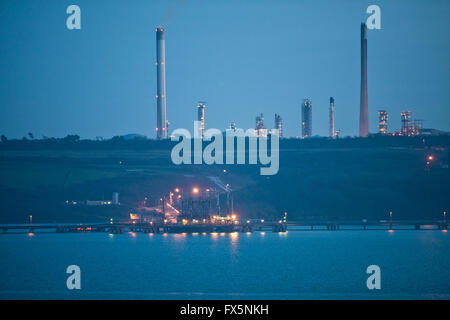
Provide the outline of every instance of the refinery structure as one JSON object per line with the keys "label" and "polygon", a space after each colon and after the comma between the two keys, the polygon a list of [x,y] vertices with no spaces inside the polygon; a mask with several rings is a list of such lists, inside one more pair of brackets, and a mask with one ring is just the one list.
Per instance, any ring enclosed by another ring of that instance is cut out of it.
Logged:
{"label": "refinery structure", "polygon": [[157,71],[157,91],[156,95],[157,107],[157,118],[156,135],[158,140],[164,139],[168,139],[168,132],[166,114],[166,92],[165,69],[165,47],[164,30],[161,26],[156,29],[156,49],[157,54],[156,55],[157,59],[156,63]]}
{"label": "refinery structure", "polygon": [[388,130],[388,114],[386,110],[379,110],[378,113],[378,134],[382,135],[401,136],[414,136],[421,135],[433,129],[423,129],[423,120],[419,119],[412,119],[412,111],[408,110],[405,110],[400,113],[400,117],[401,129],[390,132]]}
{"label": "refinery structure", "polygon": [[379,134],[384,135],[386,135],[388,132],[388,114],[386,110],[379,110],[378,112],[379,116],[379,120],[378,125]]}
{"label": "refinery structure", "polygon": [[[156,29],[156,56],[157,80],[156,105],[157,109],[156,138],[160,140],[169,138],[168,131],[169,123],[166,118],[166,89],[165,66],[165,39],[164,30],[161,26]],[[365,23],[361,23],[360,36],[360,40],[361,50],[360,54],[361,62],[361,75],[359,119],[359,137],[367,137],[370,135],[369,112],[367,59],[368,43],[368,31]],[[406,110],[401,112],[401,128],[390,133],[388,130],[388,112],[385,110],[378,110],[378,134],[383,135],[406,136],[413,136],[426,133],[431,134],[441,134],[442,131],[423,128],[423,120],[412,119],[412,111]],[[301,103],[300,114],[301,120],[299,130],[301,133],[300,138],[305,139],[313,136],[312,125],[312,101],[308,98]],[[329,129],[328,138],[333,139],[338,138],[341,131],[335,129],[335,97],[329,97]],[[262,113],[256,117],[254,130],[257,137],[266,137],[273,131],[267,129],[264,123],[264,117]],[[200,100],[197,105],[197,119],[200,124],[199,130],[202,139],[204,138],[205,128],[205,112],[206,102]],[[284,138],[283,129],[283,122],[280,114],[275,113],[274,129],[276,129],[280,138]],[[229,130],[236,130],[236,123],[232,122]]]}
{"label": "refinery structure", "polygon": [[283,138],[283,128],[282,119],[280,115],[279,114],[275,114],[275,129],[278,130],[278,134],[279,138]]}
{"label": "refinery structure", "polygon": [[334,98],[332,97],[330,97],[329,117],[329,122],[330,120],[329,127],[329,137],[333,139],[335,137],[334,120],[334,111],[335,113]]}
{"label": "refinery structure", "polygon": [[369,134],[369,118],[368,95],[367,72],[367,27],[365,23],[361,23],[361,80],[360,103],[360,111],[359,134],[360,137],[367,137]]}
{"label": "refinery structure", "polygon": [[200,135],[202,139],[204,138],[205,126],[205,112],[206,102],[199,101],[197,106],[198,110],[198,115],[197,120],[199,121],[200,125],[199,129],[200,131]]}
{"label": "refinery structure", "polygon": [[193,227],[197,226],[201,227],[204,232],[210,226],[222,227],[221,231],[232,231],[239,221],[233,207],[233,194],[229,184],[224,184],[218,177],[209,177],[212,185],[210,187],[202,188],[198,186],[194,186],[189,188],[177,187],[170,191],[167,196],[163,196],[153,206],[149,205],[146,198],[136,209],[130,216],[131,221],[148,224],[161,224],[175,226],[177,225],[190,227],[191,232]]}
{"label": "refinery structure", "polygon": [[302,139],[304,139],[312,136],[312,104],[311,100],[307,99],[304,99],[301,108],[301,112],[302,120],[301,124],[302,130]]}
{"label": "refinery structure", "polygon": [[256,116],[255,121],[255,133],[256,137],[267,137],[268,133],[268,131],[264,124],[264,117],[262,113],[260,115]]}

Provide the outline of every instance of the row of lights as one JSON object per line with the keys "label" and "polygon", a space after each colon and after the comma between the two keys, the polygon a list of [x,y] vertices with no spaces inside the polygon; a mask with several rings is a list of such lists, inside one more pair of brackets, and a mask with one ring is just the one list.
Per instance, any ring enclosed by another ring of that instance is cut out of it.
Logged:
{"label": "row of lights", "polygon": [[[446,219],[446,211],[443,211],[444,222]],[[389,213],[389,215],[391,220],[392,220],[392,216],[393,214],[391,210]]]}
{"label": "row of lights", "polygon": [[[195,194],[201,193],[200,192],[200,188],[196,187],[193,187],[192,189],[192,193]],[[179,193],[183,191],[179,188],[177,187],[174,189],[175,193]],[[204,190],[207,192],[210,192],[210,189],[208,188]],[[227,184],[226,185],[227,188],[231,185]]]}
{"label": "row of lights", "polygon": [[[198,194],[200,191],[201,190],[197,187],[193,187],[192,189],[192,193],[194,194]],[[177,187],[174,189],[175,193],[180,193],[181,191],[181,189]],[[206,190],[209,191],[209,189]]]}

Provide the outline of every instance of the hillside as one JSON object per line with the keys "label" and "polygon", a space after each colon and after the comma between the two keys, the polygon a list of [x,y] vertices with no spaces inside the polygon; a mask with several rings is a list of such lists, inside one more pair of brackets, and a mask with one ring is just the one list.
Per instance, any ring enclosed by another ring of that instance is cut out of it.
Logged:
{"label": "hillside", "polygon": [[[173,165],[170,158],[171,143],[148,140],[126,141],[120,139],[99,142],[83,140],[79,141],[56,140],[46,141],[9,141],[0,143],[0,223],[23,223],[28,221],[28,216],[33,215],[33,222],[88,221],[103,221],[111,217],[126,217],[146,196],[151,204],[176,187],[187,189],[196,186],[203,188],[214,186],[208,176],[214,176],[233,187],[235,212],[242,217],[277,218],[287,211],[289,219],[319,219],[334,218],[357,219],[385,219],[392,210],[396,219],[440,218],[443,210],[450,208],[450,176],[448,165],[450,138],[440,137],[423,139],[419,137],[398,139],[394,138],[344,139],[337,140],[315,139],[304,141],[289,139],[280,141],[280,168],[278,174],[273,176],[259,176],[259,166],[243,165]],[[113,192],[119,192],[121,206],[105,207],[67,206],[65,201],[98,200],[110,200]],[[428,167],[426,162],[429,155],[434,157]]]}

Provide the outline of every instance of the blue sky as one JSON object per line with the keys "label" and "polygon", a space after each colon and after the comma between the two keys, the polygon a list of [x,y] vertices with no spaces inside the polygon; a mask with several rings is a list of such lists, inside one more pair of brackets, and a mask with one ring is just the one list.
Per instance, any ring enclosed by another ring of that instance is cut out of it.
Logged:
{"label": "blue sky", "polygon": [[[266,126],[273,128],[275,112],[283,116],[285,136],[300,136],[300,105],[303,98],[311,98],[313,103],[313,135],[328,135],[328,103],[330,95],[336,99],[336,129],[340,128],[343,135],[356,135],[358,131],[360,74],[360,23],[367,19],[366,8],[372,3],[381,7],[381,30],[369,30],[368,55],[369,106],[371,131],[376,132],[377,110],[386,109],[389,113],[389,131],[400,128],[400,111],[410,108],[414,118],[425,120],[425,126],[450,131],[450,36],[450,2],[445,0],[348,1],[236,1],[194,1],[184,0],[163,1],[75,0],[29,1],[2,0],[0,6],[0,31],[2,42],[0,53],[1,74],[0,89],[0,133],[10,137],[21,137],[32,131],[36,137],[78,134],[83,138],[106,137],[136,132],[154,138],[156,122],[156,106],[155,27],[162,23],[166,31],[167,116],[171,124],[170,130],[183,127],[192,130],[197,100],[207,101],[206,126],[223,129],[233,121],[243,129],[254,127],[255,115],[264,113]],[[81,7],[82,30],[66,29],[66,9],[72,3]]]}

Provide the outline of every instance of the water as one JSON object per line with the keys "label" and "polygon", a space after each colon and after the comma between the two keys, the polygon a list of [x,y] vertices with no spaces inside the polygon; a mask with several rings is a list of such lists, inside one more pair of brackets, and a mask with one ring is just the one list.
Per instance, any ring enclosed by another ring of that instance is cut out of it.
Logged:
{"label": "water", "polygon": [[[286,233],[256,232],[249,234],[156,234],[128,233],[120,235],[109,235],[104,233],[64,234],[0,234],[0,298],[5,299],[253,299],[450,299],[450,233],[442,231],[423,231],[397,230],[392,232],[380,231],[291,231]],[[366,286],[366,267],[373,264],[381,267],[381,290],[368,290]],[[81,290],[67,290],[66,285],[66,267],[73,264],[81,268]]]}

